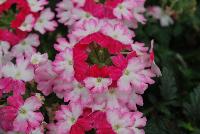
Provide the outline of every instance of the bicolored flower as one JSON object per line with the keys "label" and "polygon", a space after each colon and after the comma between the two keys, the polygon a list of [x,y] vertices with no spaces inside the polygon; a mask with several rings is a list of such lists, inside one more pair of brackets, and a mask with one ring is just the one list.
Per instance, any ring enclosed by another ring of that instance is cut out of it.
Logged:
{"label": "bicolored flower", "polygon": [[40,11],[44,9],[44,6],[48,4],[48,1],[46,0],[27,0],[27,1],[32,12],[36,12]]}
{"label": "bicolored flower", "polygon": [[12,130],[19,132],[25,132],[23,133],[29,132],[30,129],[38,127],[41,123],[43,119],[43,115],[39,112],[37,112],[42,105],[42,104],[38,98],[34,96],[28,98],[24,101],[21,96],[12,96],[8,98],[8,106],[7,106],[0,108],[0,111],[1,127],[7,131]]}
{"label": "bicolored flower", "polygon": [[116,1],[107,0],[104,2],[96,0],[74,0],[70,1],[64,0],[57,4],[57,9],[59,21],[60,22],[66,25],[73,26],[74,22],[82,24],[84,21],[92,18],[101,19],[114,20],[114,19],[118,21],[118,22],[123,21],[128,21],[129,25],[131,22],[134,26],[133,21],[140,22],[144,23],[145,20],[143,16],[144,11],[142,7],[144,6],[144,0],[138,2],[137,0],[114,0]]}
{"label": "bicolored flower", "polygon": [[64,38],[61,37],[57,39],[57,43],[55,45],[54,43],[54,47],[57,51],[61,52],[65,50],[66,48],[71,49],[73,48],[77,41],[74,36],[70,35],[68,35],[69,41],[68,41]]}
{"label": "bicolored flower", "polygon": [[73,2],[70,0],[65,0],[61,1],[59,4],[58,2],[56,10],[57,12],[57,17],[60,19],[58,20],[61,24],[62,23],[65,25],[72,25],[76,20],[77,19],[73,18],[73,15],[72,15],[75,9]]}
{"label": "bicolored flower", "polygon": [[39,52],[37,53],[36,53],[31,56],[31,61],[30,59],[31,64],[36,65],[43,63],[47,61],[48,57],[47,53],[43,54],[40,54]]}
{"label": "bicolored flower", "polygon": [[73,59],[73,51],[70,49],[66,49],[66,50],[62,52],[57,55],[55,61],[53,62],[54,70],[61,75],[62,78],[67,80],[70,81],[72,80],[74,76]]}
{"label": "bicolored flower", "polygon": [[131,130],[133,130],[134,134],[145,134],[144,130],[141,128],[145,127],[147,120],[145,116],[144,118],[142,113],[137,111],[138,112],[135,112],[134,111],[133,116],[135,120],[133,125],[131,126]]}
{"label": "bicolored flower", "polygon": [[99,31],[100,31],[101,27],[102,29],[102,23],[100,21],[93,19],[89,19],[91,20],[84,21],[83,25],[79,26],[78,25],[72,33],[72,35],[73,35],[80,40],[81,39],[93,33],[95,33]]}
{"label": "bicolored flower", "polygon": [[107,119],[110,124],[111,124],[113,131],[117,134],[134,134],[134,131],[130,128],[134,123],[135,119],[132,113],[130,112],[124,111],[121,109],[114,109],[116,110],[111,110],[106,112],[107,116]]}
{"label": "bicolored flower", "polygon": [[57,121],[56,125],[57,129],[57,134],[65,134],[70,132],[71,128],[75,123],[76,125],[76,123],[78,119],[82,114],[83,113],[82,108],[80,104],[75,104],[77,103],[73,104],[71,103],[70,105],[66,106],[62,105],[60,110],[56,112],[56,117],[55,117]]}
{"label": "bicolored flower", "polygon": [[155,82],[150,78],[155,76],[155,74],[149,69],[145,69],[148,67],[147,63],[143,62],[142,57],[135,57],[131,59],[130,58],[127,68],[123,70],[123,74],[119,79],[117,83],[120,90],[127,91],[133,90],[133,89],[137,91],[138,93],[142,93],[147,89],[148,85],[148,84],[152,84]]}
{"label": "bicolored flower", "polygon": [[15,66],[13,63],[9,63],[2,67],[2,72],[4,77],[11,77],[13,79],[17,80],[21,80],[25,82],[30,81],[33,79],[34,75],[33,68],[31,67],[29,67],[29,61],[27,60],[21,59],[17,59],[17,63]]}
{"label": "bicolored flower", "polygon": [[35,76],[34,80],[36,81],[37,85],[37,89],[41,91],[43,94],[47,96],[48,95],[52,92],[53,92],[53,88],[54,82],[57,77],[57,75],[53,70],[52,62],[49,60],[45,62],[36,67],[35,72]]}
{"label": "bicolored flower", "polygon": [[132,11],[131,11],[134,6],[131,0],[130,1],[128,0],[125,1],[117,5],[117,8],[116,6],[113,12],[116,17],[120,19],[124,19],[131,20],[133,16],[132,13]]}
{"label": "bicolored flower", "polygon": [[33,54],[34,54],[36,50],[36,46],[37,48],[40,44],[39,37],[37,34],[29,34],[26,38],[22,40],[12,48],[12,52],[14,56],[18,57],[22,55],[28,56],[29,57]]}
{"label": "bicolored flower", "polygon": [[90,89],[91,90],[93,91],[91,92],[102,92],[106,90],[108,90],[108,85],[109,87],[112,83],[112,80],[108,78],[103,78],[99,77],[97,78],[89,77],[84,80],[84,81],[86,88]]}
{"label": "bicolored flower", "polygon": [[73,83],[73,87],[70,91],[66,91],[65,96],[64,94],[64,98],[65,102],[68,102],[69,101],[73,103],[78,102],[82,105],[85,106],[89,104],[92,100],[91,95],[89,91],[85,86],[78,82],[79,81],[74,80]]}
{"label": "bicolored flower", "polygon": [[27,15],[24,21],[19,28],[20,30],[25,31],[29,31],[29,33],[32,29],[34,25],[35,21],[35,19],[33,15],[32,14],[28,14],[30,15]]}
{"label": "bicolored flower", "polygon": [[6,1],[4,1],[4,3],[0,5],[0,13],[2,13],[12,9],[11,7],[14,5],[16,5],[16,8],[18,11],[16,15],[15,20],[12,20],[9,27],[17,30],[31,32],[35,24],[35,21],[38,15],[40,14],[39,11],[43,9],[43,6],[47,4],[47,1],[45,0],[12,0],[13,1],[8,0]]}
{"label": "bicolored flower", "polygon": [[122,24],[118,23],[120,24],[109,24],[109,23],[103,27],[103,33],[113,38],[114,39],[118,40],[123,43],[127,45],[131,44],[133,42],[132,38],[134,37],[134,33],[130,31],[126,26],[125,28]]}
{"label": "bicolored flower", "polygon": [[55,16],[55,15],[51,10],[50,8],[46,8],[46,9],[42,11],[40,15],[37,19],[34,27],[35,30],[41,32],[39,33],[43,34],[47,31],[54,31],[58,24],[57,25],[56,21],[53,20]]}
{"label": "bicolored flower", "polygon": [[17,58],[17,62],[18,63],[14,64],[10,62],[2,66],[1,71],[3,79],[2,77],[0,80],[0,93],[8,93],[12,91],[13,91],[13,93],[18,95],[20,94],[24,94],[25,92],[25,82],[29,82],[29,81],[33,80],[34,76],[34,72],[33,67],[29,66],[29,61],[27,59],[25,60],[22,58],[18,59]]}

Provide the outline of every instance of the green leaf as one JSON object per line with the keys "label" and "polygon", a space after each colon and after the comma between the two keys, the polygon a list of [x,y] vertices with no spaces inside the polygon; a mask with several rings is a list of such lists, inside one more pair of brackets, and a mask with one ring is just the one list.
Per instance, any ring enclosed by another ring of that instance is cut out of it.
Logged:
{"label": "green leaf", "polygon": [[200,126],[200,124],[197,123],[200,122],[200,84],[198,87],[194,89],[194,91],[190,93],[189,101],[183,104],[184,108],[184,112],[189,119],[192,120],[192,121]]}
{"label": "green leaf", "polygon": [[164,67],[162,73],[163,74],[161,78],[161,84],[160,89],[162,98],[166,101],[170,101],[176,99],[177,97],[177,90],[175,78],[171,70],[168,69]]}

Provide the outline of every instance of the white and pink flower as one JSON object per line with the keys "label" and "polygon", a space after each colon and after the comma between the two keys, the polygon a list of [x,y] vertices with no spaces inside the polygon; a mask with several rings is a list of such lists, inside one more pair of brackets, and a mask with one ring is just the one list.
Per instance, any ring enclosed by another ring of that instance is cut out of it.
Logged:
{"label": "white and pink flower", "polygon": [[60,134],[65,134],[70,132],[71,127],[75,124],[78,119],[82,114],[82,108],[80,104],[72,103],[69,106],[61,105],[61,110],[57,111],[56,114],[55,118],[57,121],[56,125],[57,129],[57,133]]}
{"label": "white and pink flower", "polygon": [[42,34],[43,34],[47,31],[54,31],[58,24],[57,25],[56,21],[53,20],[55,16],[55,15],[51,10],[50,8],[46,8],[46,9],[42,11],[40,15],[36,21],[34,28],[37,32],[38,31]]}
{"label": "white and pink flower", "polygon": [[44,6],[48,4],[48,1],[46,0],[27,0],[27,1],[32,12],[36,12],[40,11],[44,9]]}
{"label": "white and pink flower", "polygon": [[28,98],[24,101],[22,97],[20,96],[10,96],[7,101],[9,106],[1,107],[0,110],[1,115],[0,113],[1,124],[0,122],[1,127],[5,129],[6,130],[15,130],[13,131],[28,133],[30,130],[40,126],[40,125],[43,120],[43,115],[39,112],[37,112],[42,105],[42,104],[38,98],[34,96],[32,96]]}
{"label": "white and pink flower", "polygon": [[24,56],[30,57],[30,56],[36,52],[36,48],[40,45],[39,36],[36,34],[29,34],[26,38],[20,41],[19,43],[12,47],[12,51],[13,55],[17,57]]}
{"label": "white and pink flower", "polygon": [[53,63],[54,68],[55,72],[59,73],[63,79],[65,79],[69,81],[72,81],[74,75],[73,60],[73,51],[70,49],[66,49],[66,50],[62,52],[57,55],[55,61]]}
{"label": "white and pink flower", "polygon": [[84,81],[86,88],[90,89],[92,92],[102,92],[108,90],[108,85],[109,87],[112,83],[112,80],[108,78],[103,78],[99,77],[97,78],[91,77],[89,77],[84,80]]}
{"label": "white and pink flower", "polygon": [[118,81],[118,84],[119,90],[125,91],[136,90],[136,92],[141,93],[141,94],[147,89],[148,85],[148,84],[152,84],[155,82],[150,78],[155,76],[155,74],[149,69],[145,69],[148,67],[147,62],[146,64],[143,60],[143,57],[135,57],[131,59],[130,59],[127,67],[124,69],[123,74]]}

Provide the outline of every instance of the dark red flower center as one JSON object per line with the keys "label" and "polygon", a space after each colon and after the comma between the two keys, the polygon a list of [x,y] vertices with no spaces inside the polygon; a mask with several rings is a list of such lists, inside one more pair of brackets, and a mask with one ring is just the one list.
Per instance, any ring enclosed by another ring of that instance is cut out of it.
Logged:
{"label": "dark red flower center", "polygon": [[16,14],[20,11],[16,8],[16,4],[13,4],[10,9],[2,12],[0,16],[0,27],[3,28],[10,28],[11,22],[16,18]]}
{"label": "dark red flower center", "polygon": [[98,67],[102,68],[104,66],[111,66],[113,65],[111,57],[112,56],[109,52],[107,48],[104,48],[102,47],[98,44],[95,42],[93,42],[89,44],[88,55],[88,57],[86,61],[90,66],[95,65],[95,64],[99,66]]}
{"label": "dark red flower center", "polygon": [[101,3],[103,4],[107,1],[105,0],[93,0],[97,3]]}

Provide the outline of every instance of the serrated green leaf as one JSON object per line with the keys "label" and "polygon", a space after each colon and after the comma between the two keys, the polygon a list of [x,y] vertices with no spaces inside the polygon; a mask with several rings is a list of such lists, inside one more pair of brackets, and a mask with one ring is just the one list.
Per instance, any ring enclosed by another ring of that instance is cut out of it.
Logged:
{"label": "serrated green leaf", "polygon": [[[198,87],[194,89],[194,91],[190,93],[189,101],[183,104],[184,108],[184,112],[188,118],[194,122],[200,122],[200,86],[198,86]],[[200,124],[198,124],[199,125],[200,127]]]}
{"label": "serrated green leaf", "polygon": [[166,101],[170,101],[176,99],[177,95],[177,90],[175,78],[171,70],[168,69],[164,67],[162,71],[161,84],[160,89],[162,98]]}

